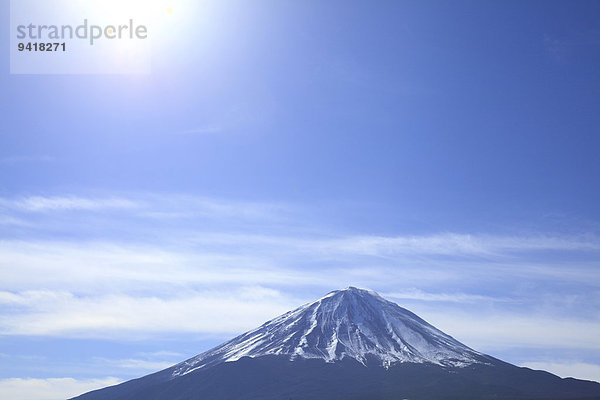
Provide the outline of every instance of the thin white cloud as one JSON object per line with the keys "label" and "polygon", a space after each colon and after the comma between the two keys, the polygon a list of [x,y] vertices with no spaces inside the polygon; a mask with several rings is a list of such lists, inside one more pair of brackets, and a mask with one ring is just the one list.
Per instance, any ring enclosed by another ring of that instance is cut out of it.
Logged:
{"label": "thin white cloud", "polygon": [[[203,135],[230,134],[236,132],[243,132],[246,134],[254,127],[263,125],[268,119],[268,115],[270,107],[268,107],[269,101],[262,96],[259,102],[254,99],[235,104],[213,116],[213,119],[199,123],[198,126],[173,132],[174,134],[187,135]],[[256,104],[262,104],[257,109]]]}
{"label": "thin white cloud", "polygon": [[125,354],[125,357],[117,358],[107,358],[104,354],[100,354],[91,358],[88,363],[91,366],[90,371],[97,371],[101,373],[105,373],[110,370],[110,374],[116,374],[120,376],[133,376],[138,377],[170,367],[193,355],[191,354],[185,354],[171,351],[159,350],[152,352],[140,352],[133,354]]}
{"label": "thin white cloud", "polygon": [[[190,241],[198,244],[213,245],[232,243],[247,245],[272,246],[271,250],[284,250],[338,256],[343,254],[392,259],[402,257],[432,256],[493,258],[512,256],[526,252],[561,251],[600,252],[600,238],[594,235],[566,236],[522,235],[496,235],[452,233],[442,233],[427,235],[386,236],[366,235],[351,236],[335,235],[317,237],[294,234],[298,227],[311,225],[294,208],[285,204],[228,200],[198,196],[143,194],[113,197],[51,196],[34,196],[18,198],[0,198],[1,221],[35,224],[38,229],[43,229],[45,224],[55,229],[56,222],[51,219],[40,221],[36,214],[44,212],[50,214],[59,212],[62,217],[69,211],[76,211],[73,221],[80,221],[84,212],[94,215],[101,213],[104,225],[116,224],[120,226],[125,223],[128,232],[143,234],[148,226],[142,223],[164,224],[165,230],[163,241]],[[235,231],[249,221],[259,222],[262,227],[260,234],[241,234]],[[83,228],[80,224],[70,224],[69,220],[62,218],[60,222],[60,229],[74,235]],[[263,228],[275,222],[286,228],[287,236],[276,235]],[[212,229],[198,234],[197,224],[209,220],[221,222]],[[186,221],[185,225],[175,228],[169,224],[174,221]],[[126,210],[126,214],[113,214],[114,210]]]}
{"label": "thin white cloud", "polygon": [[410,288],[405,290],[381,294],[385,297],[395,299],[401,299],[416,300],[441,302],[464,303],[472,303],[484,301],[487,302],[510,302],[515,300],[504,297],[495,297],[462,293],[431,293],[415,288]]}
{"label": "thin white cloud", "polygon": [[[467,292],[448,292],[447,288],[470,284],[479,287],[484,283],[510,285],[505,276],[511,276],[523,283],[530,282],[538,285],[545,280],[561,283],[584,284],[589,287],[600,285],[600,273],[593,263],[589,265],[580,261],[566,267],[561,264],[555,266],[516,259],[502,263],[435,261],[403,259],[386,260],[312,251],[304,239],[299,239],[298,249],[291,237],[278,242],[253,236],[237,240],[231,239],[213,248],[204,245],[200,248],[181,248],[93,243],[0,241],[0,291],[0,302],[14,296],[17,291],[28,298],[41,293],[46,289],[56,293],[65,292],[95,295],[126,293],[132,290],[145,290],[159,294],[191,287],[220,285],[274,287],[285,290],[295,287],[318,286],[328,290],[353,284],[361,286],[396,289],[382,291],[398,298],[428,301],[469,302],[487,299]],[[417,287],[433,287],[435,291],[425,292]],[[312,245],[321,246],[316,239]],[[511,297],[509,291],[502,298]]]}
{"label": "thin white cloud", "polygon": [[31,223],[29,223],[23,219],[12,216],[4,215],[0,213],[0,226],[9,226],[26,227],[31,226]]}
{"label": "thin white cloud", "polygon": [[[6,335],[34,335],[68,337],[112,337],[116,338],[147,337],[170,333],[196,333],[233,335],[253,328],[274,317],[300,305],[302,301],[285,295],[273,289],[258,287],[243,287],[237,290],[184,292],[176,296],[162,298],[131,295],[77,296],[71,293],[42,291],[18,293],[0,293],[0,299],[6,304],[23,307],[22,311],[0,316],[0,333]],[[600,321],[538,314],[527,315],[519,312],[497,312],[490,315],[484,311],[464,312],[458,307],[447,306],[443,308],[417,306],[411,309],[434,325],[474,348],[492,354],[495,350],[520,347],[535,348],[570,348],[575,349],[600,348]]]}
{"label": "thin white cloud", "polygon": [[513,348],[596,349],[600,348],[600,322],[597,318],[585,319],[534,313],[509,312],[504,310],[499,310],[490,314],[487,309],[476,312],[467,313],[457,308],[439,310],[429,307],[423,307],[415,306],[412,310],[438,328],[473,348],[493,355],[495,351]]}
{"label": "thin white cloud", "polygon": [[165,369],[182,360],[169,361],[165,361],[142,359],[136,359],[132,358],[126,359],[115,359],[97,358],[95,359],[107,365],[111,368],[115,368],[131,370],[140,375],[149,372],[147,371],[153,372]]}
{"label": "thin white cloud", "polygon": [[0,291],[0,305],[19,306],[30,306],[39,303],[44,303],[50,301],[65,301],[72,297],[68,292],[55,292],[47,290],[31,290],[19,293],[16,293],[4,291]]}
{"label": "thin white cloud", "polygon": [[282,283],[288,285],[303,283],[308,284],[319,280],[300,271],[277,267],[272,260],[251,253],[247,255],[227,254],[227,251],[217,252],[195,252],[188,250],[175,251],[145,246],[123,246],[99,243],[75,244],[60,242],[40,242],[0,241],[0,289],[13,290],[40,290],[37,288],[70,289],[80,291],[105,291],[108,286],[113,290],[125,290],[131,288],[150,287],[155,288],[170,285],[193,285],[236,284],[240,285],[277,284]]}
{"label": "thin white cloud", "polygon": [[216,333],[237,333],[253,328],[257,325],[289,310],[297,305],[294,301],[275,292],[260,290],[254,295],[252,289],[242,288],[239,293],[211,291],[201,292],[187,292],[180,296],[166,298],[125,295],[114,295],[83,297],[64,292],[26,292],[22,294],[3,294],[2,298],[6,301],[27,307],[19,313],[4,314],[0,316],[0,334],[9,335],[33,335],[75,337],[104,337],[109,336],[126,337],[132,334],[151,335],[169,332]]}
{"label": "thin white cloud", "polygon": [[595,237],[573,237],[567,238],[538,236],[530,237],[520,237],[460,234],[449,233],[424,236],[399,236],[395,237],[363,236],[352,237],[326,242],[324,246],[342,251],[375,256],[388,256],[398,254],[425,254],[454,255],[458,256],[465,255],[483,256],[488,255],[496,255],[503,252],[515,252],[545,250],[600,250],[600,239]]}
{"label": "thin white cloud", "polygon": [[32,196],[16,199],[0,199],[0,206],[21,211],[37,212],[54,211],[66,211],[81,210],[94,211],[104,209],[130,209],[138,207],[137,203],[129,199],[119,198],[87,198],[74,196],[70,197],[62,197],[58,196],[54,197]]}
{"label": "thin white cloud", "polygon": [[0,398],[4,399],[25,400],[63,400],[74,397],[86,392],[121,383],[123,381],[114,377],[108,377],[96,379],[85,379],[81,380],[70,378],[50,378],[46,379],[18,378],[0,379]]}
{"label": "thin white cloud", "polygon": [[[301,212],[288,205],[224,200],[193,196],[139,194],[119,197],[45,196],[0,199],[0,226],[6,228],[0,241],[0,334],[105,338],[157,337],[180,333],[231,335],[250,329],[279,314],[332,290],[350,285],[373,288],[394,299],[409,303],[412,311],[476,349],[493,353],[494,349],[522,347],[571,348],[580,351],[600,347],[600,315],[593,311],[599,304],[600,272],[597,267],[600,239],[596,236],[493,235],[453,233],[395,236],[334,234],[301,216]],[[162,367],[170,358],[129,355],[117,361],[124,368]],[[562,301],[540,311],[537,307],[551,296]],[[2,218],[23,223],[18,230],[2,222]],[[43,240],[44,236],[56,237],[57,228],[64,240]],[[93,239],[80,239],[95,229]]]}
{"label": "thin white cloud", "polygon": [[186,355],[183,354],[178,352],[169,351],[165,350],[158,350],[160,351],[138,353],[138,355],[142,356],[146,358],[155,358],[159,357],[162,358],[172,358],[174,357],[178,359]]}
{"label": "thin white cloud", "polygon": [[[237,251],[248,249],[255,254],[263,254],[271,257],[282,256],[288,259],[303,257],[309,263],[316,263],[321,260],[335,261],[347,265],[356,264],[360,262],[364,265],[401,265],[409,267],[425,265],[459,269],[464,271],[476,265],[484,265],[491,270],[496,269],[504,274],[511,269],[526,274],[536,273],[552,275],[556,273],[552,271],[557,262],[543,255],[549,252],[578,253],[578,263],[572,263],[567,274],[577,274],[580,266],[589,271],[586,260],[595,260],[600,250],[600,238],[595,236],[553,237],[534,237],[481,236],[454,234],[440,234],[425,236],[387,237],[373,236],[309,237],[301,235],[277,236],[265,234],[247,234],[208,232],[203,234],[194,233],[186,238],[188,244],[207,249]],[[564,274],[564,263],[559,263],[559,274]],[[590,276],[586,276],[582,279],[589,280]]]}
{"label": "thin white cloud", "polygon": [[[390,260],[364,256],[355,253],[327,252],[319,251],[322,241],[311,241],[289,238],[277,241],[256,236],[230,239],[219,244],[184,242],[183,247],[140,245],[126,245],[98,242],[0,241],[0,290],[76,289],[84,292],[89,289],[102,290],[100,285],[110,282],[113,288],[175,284],[201,284],[206,285],[224,283],[243,285],[275,285],[279,286],[316,285],[333,289],[340,285],[351,283],[374,287],[385,287],[397,282],[404,288],[440,284],[460,285],[470,282],[484,282],[501,281],[507,286],[506,276],[539,282],[545,279],[563,282],[582,283],[589,286],[600,286],[600,272],[594,263],[580,260],[569,264],[534,261],[514,257],[489,261],[428,260],[421,257],[398,257]],[[420,294],[412,293],[413,298]]]}
{"label": "thin white cloud", "polygon": [[[80,225],[70,223],[65,217],[70,212],[74,212],[73,217],[76,222],[83,217],[100,215],[107,221],[114,223],[121,223],[125,217],[128,223],[128,230],[136,229],[142,221],[167,223],[175,221],[221,220],[226,219],[239,222],[257,220],[263,223],[284,220],[291,211],[289,206],[284,204],[246,201],[239,201],[199,196],[177,195],[139,194],[132,195],[100,197],[87,196],[34,196],[11,198],[0,198],[0,210],[5,219],[18,218],[34,225],[39,229],[48,228],[42,222],[56,229],[56,224],[50,219],[41,222],[39,215],[43,213],[49,217],[61,216],[60,225],[61,230],[81,229]],[[116,216],[116,211],[126,211],[127,214],[120,213]]]}
{"label": "thin white cloud", "polygon": [[252,219],[270,220],[287,210],[288,206],[282,204],[245,201],[231,201],[222,199],[203,197],[178,195],[180,196],[157,197],[156,200],[159,204],[155,205],[159,208],[166,205],[169,210],[188,210],[188,215],[205,216],[228,217],[242,217]]}
{"label": "thin white cloud", "polygon": [[571,377],[599,382],[600,382],[600,365],[575,361],[550,362],[530,361],[521,362],[520,365],[534,369],[547,371],[564,378]]}

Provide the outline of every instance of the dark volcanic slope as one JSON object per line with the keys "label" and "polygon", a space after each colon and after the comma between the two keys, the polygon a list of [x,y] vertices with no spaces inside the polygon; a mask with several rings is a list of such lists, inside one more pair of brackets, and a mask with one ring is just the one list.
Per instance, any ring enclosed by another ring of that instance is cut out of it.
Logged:
{"label": "dark volcanic slope", "polygon": [[268,356],[256,359],[244,358],[236,362],[226,363],[204,370],[199,370],[179,378],[165,381],[158,376],[151,376],[94,392],[77,398],[81,400],[198,400],[202,399],[227,400],[235,399],[258,400],[295,399],[299,400],[352,399],[370,400],[399,399],[425,400],[440,399],[456,400],[497,399],[526,400],[537,399],[600,399],[600,384],[572,379],[562,379],[548,373],[521,368],[500,362],[493,366],[479,364],[464,368],[450,367],[412,363],[403,363],[387,369],[378,366],[366,367],[353,360],[346,360],[336,363],[326,363],[321,360],[307,359],[290,361],[278,356]]}
{"label": "dark volcanic slope", "polygon": [[411,312],[383,298],[374,292],[351,287],[346,289],[332,292],[319,299],[280,316],[211,350],[177,365],[173,372],[173,376],[184,375],[192,371],[225,362],[236,361],[243,357],[259,357],[271,355],[285,356],[291,360],[298,358],[323,360],[329,362],[352,359],[364,364],[366,359],[385,367],[398,363],[429,363],[448,366],[460,366],[489,362],[486,356],[470,348],[432,326]]}
{"label": "dark volcanic slope", "polygon": [[186,400],[205,399],[224,400],[359,399],[364,400],[499,399],[527,400],[562,399],[600,399],[600,383],[561,378],[545,372],[516,367],[473,350],[440,331],[409,311],[383,299],[375,293],[353,288],[331,293],[320,299],[281,316],[222,345],[158,373],[79,396],[77,400]]}

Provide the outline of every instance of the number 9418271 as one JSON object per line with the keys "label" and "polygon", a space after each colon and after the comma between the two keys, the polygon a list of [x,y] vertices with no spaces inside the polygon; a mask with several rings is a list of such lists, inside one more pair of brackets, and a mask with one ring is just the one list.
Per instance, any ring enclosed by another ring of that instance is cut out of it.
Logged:
{"label": "number 9418271", "polygon": [[45,51],[49,52],[66,51],[66,43],[49,43],[51,42],[46,43],[42,42],[43,43],[32,42],[34,43],[28,42],[30,43],[18,43],[18,51]]}

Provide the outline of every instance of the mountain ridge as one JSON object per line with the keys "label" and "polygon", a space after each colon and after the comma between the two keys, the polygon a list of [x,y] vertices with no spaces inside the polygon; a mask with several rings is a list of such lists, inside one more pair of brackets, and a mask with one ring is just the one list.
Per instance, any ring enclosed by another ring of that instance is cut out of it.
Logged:
{"label": "mountain ridge", "polygon": [[383,367],[387,367],[398,362],[429,362],[440,365],[458,366],[484,362],[487,356],[470,348],[434,327],[413,313],[381,297],[375,292],[350,286],[345,289],[333,291],[318,299],[273,319],[256,328],[206,352],[178,364],[173,376],[184,375],[194,370],[224,362],[238,361],[242,356],[257,357],[272,355],[286,355],[292,360],[297,357],[322,359],[329,363],[348,357],[365,364],[367,358],[378,359]]}
{"label": "mountain ridge", "polygon": [[600,400],[600,383],[572,379],[563,379],[547,372],[518,367],[472,349],[431,325],[413,313],[371,291],[349,287],[333,292],[273,319],[258,327],[194,357],[166,369],[144,377],[81,395],[75,400],[281,400],[343,400],[432,400]]}

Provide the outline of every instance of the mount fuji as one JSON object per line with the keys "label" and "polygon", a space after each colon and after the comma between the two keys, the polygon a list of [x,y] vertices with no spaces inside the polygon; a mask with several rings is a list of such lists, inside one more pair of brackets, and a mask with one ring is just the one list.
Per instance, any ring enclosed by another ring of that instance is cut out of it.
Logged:
{"label": "mount fuji", "polygon": [[187,400],[195,399],[286,400],[354,399],[361,400],[489,399],[552,400],[557,399],[600,400],[600,384],[596,382],[560,378],[547,372],[517,367],[471,349],[409,311],[371,291],[351,287],[332,292],[319,299],[280,316],[219,346],[157,373],[79,396],[77,400]]}

